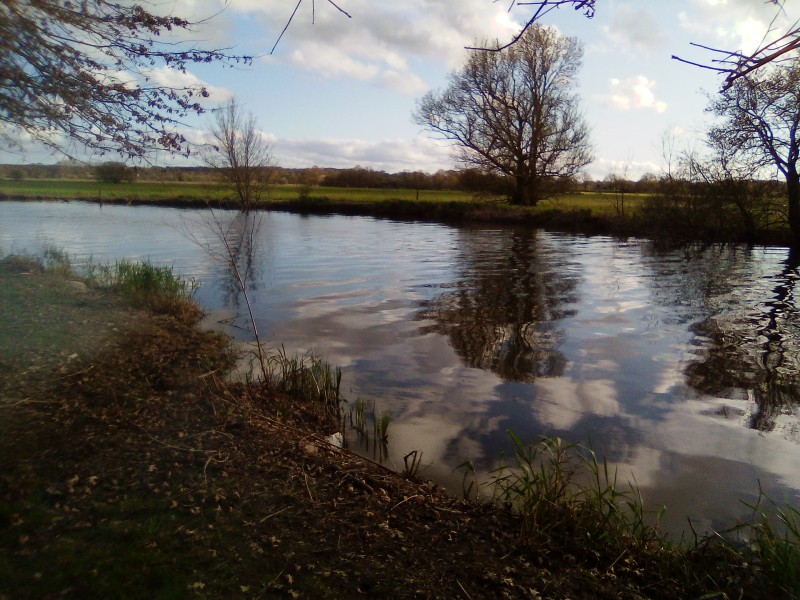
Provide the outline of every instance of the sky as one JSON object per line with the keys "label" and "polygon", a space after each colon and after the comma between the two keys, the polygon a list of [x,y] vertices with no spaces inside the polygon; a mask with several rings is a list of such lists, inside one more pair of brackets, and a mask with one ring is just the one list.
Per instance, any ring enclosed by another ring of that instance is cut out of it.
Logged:
{"label": "sky", "polygon": [[[509,41],[531,14],[532,6],[511,6],[511,0],[335,0],[304,0],[274,52],[270,52],[296,6],[298,0],[156,0],[155,10],[206,21],[191,33],[193,41],[211,47],[230,47],[233,53],[256,56],[250,67],[224,68],[219,65],[193,66],[186,75],[162,70],[164,80],[202,82],[210,90],[209,109],[235,95],[273,145],[276,164],[283,167],[364,167],[391,172],[422,170],[430,173],[455,167],[453,148],[422,129],[411,117],[418,101],[429,90],[443,90],[449,73],[463,66],[470,46],[485,40]],[[785,30],[800,14],[798,3],[779,14],[776,6],[764,0],[597,0],[594,19],[566,7],[551,12],[540,21],[582,41],[585,53],[578,89],[585,118],[591,129],[596,158],[585,173],[596,180],[615,173],[635,180],[647,173],[660,174],[666,166],[662,142],[669,138],[677,149],[698,148],[710,117],[704,112],[709,95],[719,90],[722,75],[672,59],[672,55],[707,64],[713,54],[693,46],[692,42],[727,50],[754,50],[770,30]],[[30,146],[24,153],[0,150],[0,162],[54,162],[61,159]],[[203,139],[211,118],[202,116],[185,124],[189,139]],[[186,159],[175,157],[166,162],[186,166]]]}

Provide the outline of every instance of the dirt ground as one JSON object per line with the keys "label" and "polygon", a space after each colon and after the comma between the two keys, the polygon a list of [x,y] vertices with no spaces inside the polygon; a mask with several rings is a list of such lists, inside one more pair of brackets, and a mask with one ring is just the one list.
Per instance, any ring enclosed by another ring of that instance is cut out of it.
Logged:
{"label": "dirt ground", "polygon": [[625,557],[613,562],[572,541],[540,548],[524,544],[517,535],[519,525],[509,510],[461,501],[426,483],[407,480],[348,452],[331,447],[307,417],[286,399],[224,381],[233,359],[227,339],[194,327],[199,314],[153,315],[131,309],[107,293],[28,265],[5,261],[0,270],[0,598],[612,598],[683,597],[671,583]]}

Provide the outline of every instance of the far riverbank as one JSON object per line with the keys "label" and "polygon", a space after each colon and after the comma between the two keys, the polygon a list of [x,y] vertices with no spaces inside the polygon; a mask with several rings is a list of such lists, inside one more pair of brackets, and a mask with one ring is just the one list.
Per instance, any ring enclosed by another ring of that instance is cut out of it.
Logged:
{"label": "far riverbank", "polygon": [[[775,227],[745,231],[732,227],[728,219],[718,219],[715,225],[699,225],[672,213],[654,215],[651,209],[646,216],[643,208],[657,202],[652,195],[628,193],[622,200],[617,193],[577,192],[542,201],[535,207],[512,206],[499,197],[478,198],[466,192],[431,190],[316,187],[306,188],[295,185],[279,185],[271,188],[267,196],[256,204],[255,209],[291,212],[297,214],[334,214],[461,225],[485,225],[522,226],[575,234],[649,238],[667,243],[699,242],[718,243],[745,243],[776,246],[789,246],[793,238],[786,227]],[[229,185],[209,183],[136,183],[106,184],[89,181],[63,180],[29,180],[20,182],[0,181],[0,200],[76,200],[109,204],[152,205],[179,208],[206,208],[237,209],[235,197]]]}

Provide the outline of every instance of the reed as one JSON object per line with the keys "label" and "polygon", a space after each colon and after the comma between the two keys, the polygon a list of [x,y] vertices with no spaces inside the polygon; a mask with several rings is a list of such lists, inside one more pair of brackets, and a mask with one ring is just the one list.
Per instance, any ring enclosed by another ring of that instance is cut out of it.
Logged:
{"label": "reed", "polygon": [[148,307],[159,312],[171,310],[176,304],[190,300],[196,288],[194,280],[185,280],[177,278],[170,267],[153,265],[148,262],[133,262],[124,260],[111,265],[87,265],[86,270],[89,281],[96,286],[109,289],[119,294],[127,301],[136,306]]}
{"label": "reed", "polygon": [[536,443],[525,443],[512,431],[508,431],[514,448],[513,464],[501,466],[491,472],[488,484],[494,500],[513,507],[520,517],[520,534],[523,540],[531,542],[559,539],[580,540],[602,550],[607,557],[617,556],[633,547],[645,550],[654,543],[662,544],[663,539],[658,527],[663,511],[652,513],[644,510],[641,494],[633,483],[620,484],[615,470],[611,469],[605,460],[599,461],[590,447],[564,443],[560,438],[546,438]]}
{"label": "reed", "polygon": [[366,400],[359,396],[350,410],[350,425],[356,432],[359,438],[365,438],[367,435],[367,412],[368,404]]}
{"label": "reed", "polygon": [[731,530],[739,539],[743,539],[745,543],[742,553],[745,558],[757,566],[763,579],[763,585],[770,589],[774,597],[800,598],[800,511],[793,507],[780,505],[765,493],[759,485],[759,495],[757,501],[751,504],[744,502],[753,512],[752,520]]}
{"label": "reed", "polygon": [[392,417],[388,411],[383,411],[379,418],[373,407],[373,432],[375,441],[385,446],[388,444],[388,428]]}
{"label": "reed", "polygon": [[417,481],[422,461],[422,451],[413,450],[403,457],[404,467],[402,474],[405,478]]}
{"label": "reed", "polygon": [[342,404],[344,400],[341,394],[341,385],[342,373],[340,368],[335,368],[311,352],[289,356],[282,347],[277,353],[270,354],[266,359],[269,373],[268,384],[276,390],[289,396],[295,401],[304,403],[319,417],[338,424],[342,422]]}

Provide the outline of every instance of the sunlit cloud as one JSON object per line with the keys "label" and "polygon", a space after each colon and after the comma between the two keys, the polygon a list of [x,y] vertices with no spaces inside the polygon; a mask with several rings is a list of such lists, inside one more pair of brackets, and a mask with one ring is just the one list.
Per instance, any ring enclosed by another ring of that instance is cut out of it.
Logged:
{"label": "sunlit cloud", "polygon": [[[301,6],[271,59],[284,62],[332,77],[348,77],[381,85],[397,76],[416,82],[411,88],[417,92],[423,88],[418,70],[409,64],[409,58],[442,60],[450,69],[462,64],[467,53],[465,47],[482,41],[509,40],[522,24],[504,8],[484,0],[466,0],[457,7],[427,0],[412,0],[402,3],[370,3],[363,0],[354,0],[340,5],[353,16],[350,20],[332,6],[319,4],[312,19],[309,3]],[[289,17],[285,6],[277,6],[273,3],[239,2],[230,6],[233,11],[249,11],[260,19],[266,29],[276,40]]]}
{"label": "sunlit cloud", "polygon": [[613,107],[620,110],[643,109],[653,110],[659,113],[665,112],[668,106],[665,102],[657,99],[654,93],[656,82],[641,75],[623,80],[614,78],[609,81],[610,87],[610,94],[605,97],[606,101]]}
{"label": "sunlit cloud", "polygon": [[793,26],[800,14],[797,3],[784,3],[781,8],[770,2],[754,2],[750,0],[692,0],[693,9],[679,12],[678,19],[681,27],[699,37],[698,41],[706,45],[715,46],[722,50],[731,51],[753,52],[765,43],[773,41]]}
{"label": "sunlit cloud", "polygon": [[366,167],[389,172],[398,172],[406,170],[418,170],[420,165],[424,165],[427,172],[454,168],[448,147],[437,141],[423,138],[411,139],[375,140],[341,139],[325,138],[323,139],[279,139],[275,141],[275,155],[280,166],[301,168],[315,166],[322,166],[338,168],[350,168],[356,166]]}
{"label": "sunlit cloud", "polygon": [[[211,85],[201,80],[195,75],[188,71],[182,71],[165,66],[147,71],[143,74],[158,85],[176,88],[184,88],[193,90],[197,92],[204,88],[209,92],[208,102],[212,103],[221,103],[233,97],[233,92],[227,88]],[[198,100],[203,101],[204,100],[201,96],[197,96]]]}
{"label": "sunlit cloud", "polygon": [[326,47],[318,43],[308,43],[301,49],[294,50],[288,59],[294,66],[319,73],[326,77],[338,77],[342,76],[360,80],[368,80],[374,78],[380,71],[376,64],[358,60],[335,48]]}

